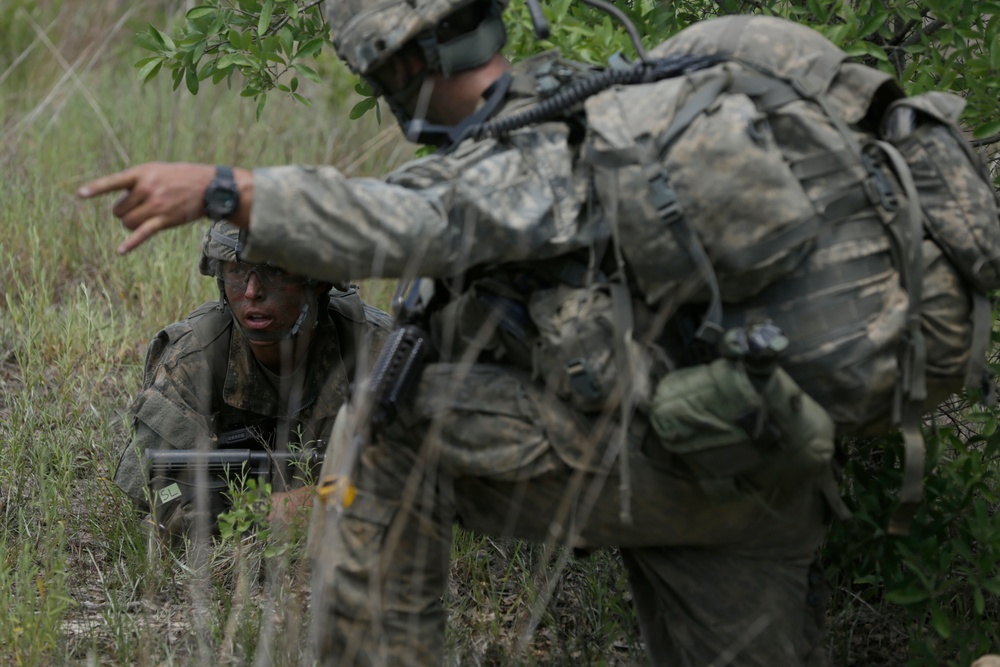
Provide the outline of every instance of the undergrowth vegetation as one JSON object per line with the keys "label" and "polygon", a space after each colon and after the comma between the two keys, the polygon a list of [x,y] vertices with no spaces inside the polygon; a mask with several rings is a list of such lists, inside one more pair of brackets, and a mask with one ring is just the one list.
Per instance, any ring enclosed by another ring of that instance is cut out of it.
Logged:
{"label": "undergrowth vegetation", "polygon": [[[162,550],[110,480],[129,433],[124,410],[140,386],[144,347],[157,330],[217,295],[215,284],[196,272],[203,225],[158,236],[139,251],[121,258],[113,252],[123,235],[106,202],[80,205],[72,195],[78,183],[147,160],[179,160],[259,166],[297,162],[334,164],[353,176],[380,173],[414,154],[390,122],[378,127],[372,114],[351,122],[354,80],[330,60],[316,66],[327,85],[303,83],[311,108],[275,94],[255,122],[256,104],[223,87],[206,87],[195,97],[173,91],[166,77],[141,86],[131,64],[145,55],[132,40],[151,21],[170,21],[182,4],[8,0],[0,6],[0,605],[0,663],[27,667],[60,664],[155,665],[310,664],[305,525],[277,535],[266,527],[268,493],[255,487],[241,491],[220,539],[171,552]],[[834,526],[823,557],[830,586],[830,642],[840,665],[968,665],[974,656],[1000,648],[1000,523],[996,519],[997,458],[1000,448],[995,412],[956,405],[927,432],[929,455],[926,495],[909,538],[890,537],[885,530],[899,484],[900,446],[891,439],[850,443],[844,488],[855,518]],[[645,661],[618,553],[603,550],[581,558],[552,548],[458,531],[454,542],[448,644],[451,664],[633,664]],[[363,287],[369,301],[386,308],[391,285],[377,281]]]}

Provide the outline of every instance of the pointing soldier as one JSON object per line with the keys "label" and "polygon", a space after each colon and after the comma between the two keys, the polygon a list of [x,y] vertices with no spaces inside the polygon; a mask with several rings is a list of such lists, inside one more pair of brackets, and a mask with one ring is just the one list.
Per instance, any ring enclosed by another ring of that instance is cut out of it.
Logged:
{"label": "pointing soldier", "polygon": [[[337,415],[325,473],[346,461],[356,496],[330,495],[313,518],[315,640],[324,664],[437,664],[443,659],[445,618],[443,606],[453,525],[584,549],[620,547],[647,650],[654,664],[825,665],[813,559],[826,531],[825,467],[803,471],[794,481],[764,480],[749,494],[714,494],[662,446],[647,417],[651,387],[670,365],[662,351],[640,343],[656,318],[628,295],[636,289],[595,190],[593,169],[581,160],[586,119],[578,105],[493,133],[478,130],[510,118],[593,73],[588,68],[548,53],[512,66],[502,57],[504,0],[413,0],[405,2],[329,1],[327,11],[339,56],[387,102],[410,140],[439,145],[439,153],[407,164],[382,180],[347,178],[331,167],[284,167],[233,171],[238,200],[223,215],[247,231],[246,261],[266,261],[330,281],[363,276],[434,279],[419,323],[435,349],[436,360],[423,367],[415,392],[375,429],[361,423],[358,405]],[[151,235],[204,216],[216,168],[205,165],[147,164],[84,185],[81,197],[126,189],[112,211],[132,233],[119,249],[128,252]],[[359,430],[371,435],[354,462],[351,442]]]}

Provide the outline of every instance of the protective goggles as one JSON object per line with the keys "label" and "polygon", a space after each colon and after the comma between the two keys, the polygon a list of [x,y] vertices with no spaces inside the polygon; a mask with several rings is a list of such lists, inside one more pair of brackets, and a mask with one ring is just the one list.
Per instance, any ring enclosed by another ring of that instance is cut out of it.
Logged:
{"label": "protective goggles", "polygon": [[305,285],[309,280],[301,276],[291,274],[277,267],[266,264],[254,264],[235,261],[220,262],[219,276],[228,290],[241,293],[245,291],[248,284],[251,272],[256,274],[260,285],[263,289],[277,289]]}

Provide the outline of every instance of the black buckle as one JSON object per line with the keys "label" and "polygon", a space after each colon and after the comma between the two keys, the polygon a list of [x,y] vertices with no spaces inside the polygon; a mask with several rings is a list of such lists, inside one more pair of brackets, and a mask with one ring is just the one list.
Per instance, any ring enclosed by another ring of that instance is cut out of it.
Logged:
{"label": "black buckle", "polygon": [[888,212],[895,211],[899,206],[899,201],[891,182],[884,170],[884,163],[876,149],[868,147],[861,153],[862,163],[869,176],[863,183],[866,194],[872,203],[881,207]]}

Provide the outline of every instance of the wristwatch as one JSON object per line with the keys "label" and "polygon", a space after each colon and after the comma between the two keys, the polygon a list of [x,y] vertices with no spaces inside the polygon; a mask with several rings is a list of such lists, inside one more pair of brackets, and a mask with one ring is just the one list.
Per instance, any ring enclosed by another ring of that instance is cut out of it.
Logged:
{"label": "wristwatch", "polygon": [[207,216],[213,220],[220,220],[227,219],[239,208],[239,192],[236,185],[232,168],[225,166],[217,166],[214,180],[206,188],[204,196],[204,205]]}

